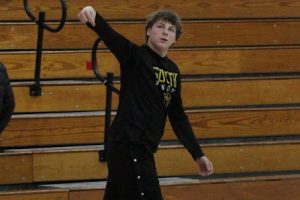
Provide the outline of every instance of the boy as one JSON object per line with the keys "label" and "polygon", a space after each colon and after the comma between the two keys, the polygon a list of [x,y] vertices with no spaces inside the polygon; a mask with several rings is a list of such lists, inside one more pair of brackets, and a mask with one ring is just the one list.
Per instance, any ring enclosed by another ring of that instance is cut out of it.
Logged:
{"label": "boy", "polygon": [[119,61],[121,70],[121,85],[119,103],[116,116],[112,124],[107,146],[108,166],[109,173],[104,200],[136,200],[140,199],[155,200],[162,200],[162,197],[156,172],[153,154],[157,149],[164,130],[167,114],[169,118],[174,131],[177,136],[193,157],[200,169],[202,175],[206,176],[212,174],[213,170],[212,164],[203,153],[195,137],[187,117],[184,112],[180,92],[180,75],[177,65],[166,56],[169,49],[181,35],[181,23],[179,18],[175,13],[168,11],[161,11],[151,14],[146,25],[146,44],[141,46],[134,44],[110,27],[106,21],[97,13],[93,7],[87,6],[78,13],[78,19],[85,23],[99,35],[107,46]]}

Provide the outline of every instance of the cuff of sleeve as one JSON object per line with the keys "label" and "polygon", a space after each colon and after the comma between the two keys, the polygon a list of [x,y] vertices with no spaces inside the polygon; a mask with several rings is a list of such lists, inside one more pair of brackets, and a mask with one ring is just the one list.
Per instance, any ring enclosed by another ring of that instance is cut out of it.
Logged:
{"label": "cuff of sleeve", "polygon": [[199,149],[195,150],[197,151],[192,152],[192,156],[194,160],[195,160],[203,156],[205,156],[205,155],[201,148],[199,146]]}
{"label": "cuff of sleeve", "polygon": [[106,27],[101,24],[105,22],[102,21],[105,21],[102,17],[98,12],[96,12],[95,25],[95,27],[94,28],[97,33],[97,29],[99,31],[101,28]]}
{"label": "cuff of sleeve", "polygon": [[93,30],[98,34],[104,31],[106,31],[107,28],[105,28],[109,26],[105,20],[103,18],[97,11],[96,13],[95,24],[94,28],[90,23],[86,23],[86,24],[89,28]]}

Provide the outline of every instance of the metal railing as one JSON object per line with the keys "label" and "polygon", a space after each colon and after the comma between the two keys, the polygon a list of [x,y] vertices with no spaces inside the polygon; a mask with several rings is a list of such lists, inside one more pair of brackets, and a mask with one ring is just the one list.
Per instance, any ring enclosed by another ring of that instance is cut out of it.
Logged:
{"label": "metal railing", "polygon": [[98,38],[94,43],[92,50],[92,67],[94,72],[97,79],[103,83],[106,87],[106,99],[105,118],[104,139],[104,149],[99,152],[99,159],[102,163],[103,162],[107,161],[106,151],[107,143],[107,136],[109,135],[111,122],[112,101],[112,92],[114,92],[119,95],[120,94],[120,90],[113,86],[113,81],[114,77],[113,73],[107,73],[107,75],[106,79],[101,76],[100,71],[100,67],[97,63],[97,51],[98,47],[101,42],[101,38]]}
{"label": "metal railing", "polygon": [[[61,0],[62,11],[62,15],[60,23],[57,28],[53,28],[49,26],[45,23],[45,11],[39,11],[39,17],[37,18],[31,13],[29,4],[27,0],[23,0],[24,6],[25,11],[31,20],[35,22],[38,26],[38,34],[36,54],[35,73],[34,84],[30,86],[30,96],[41,96],[40,74],[41,72],[41,62],[43,46],[43,37],[44,29],[54,33],[59,32],[64,26],[66,20],[67,12],[67,8],[65,0]],[[92,50],[92,67],[95,75],[97,79],[103,83],[106,87],[106,100],[105,117],[104,140],[104,149],[99,152],[99,160],[104,163],[107,159],[106,153],[107,141],[107,137],[110,131],[111,118],[112,104],[112,91],[119,95],[121,91],[113,86],[113,81],[114,77],[113,73],[107,73],[106,79],[102,77],[99,71],[99,66],[97,63],[97,51],[98,47],[101,42],[101,38],[98,38],[94,43]]]}
{"label": "metal railing", "polygon": [[38,36],[37,43],[36,56],[35,69],[34,84],[30,86],[30,95],[33,96],[41,96],[41,88],[40,83],[41,77],[40,79],[41,67],[41,63],[43,47],[43,37],[44,29],[54,33],[59,32],[64,26],[66,20],[67,14],[67,8],[65,0],[60,0],[62,8],[62,15],[60,23],[58,27],[57,28],[53,28],[49,26],[45,23],[45,14],[44,10],[39,12],[39,17],[37,18],[32,14],[28,1],[29,0],[23,0],[23,3],[26,14],[28,15],[31,20],[35,22],[38,26]]}

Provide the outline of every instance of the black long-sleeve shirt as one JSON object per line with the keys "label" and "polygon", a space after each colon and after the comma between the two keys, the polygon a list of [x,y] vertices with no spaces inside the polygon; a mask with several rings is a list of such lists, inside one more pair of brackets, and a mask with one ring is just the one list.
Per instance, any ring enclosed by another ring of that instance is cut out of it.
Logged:
{"label": "black long-sleeve shirt", "polygon": [[101,38],[118,60],[120,64],[121,74],[121,85],[119,103],[116,116],[112,124],[111,131],[108,141],[120,141],[132,144],[145,144],[147,148],[153,152],[157,150],[159,143],[164,131],[167,116],[168,114],[174,132],[181,142],[190,153],[194,159],[198,158],[204,155],[195,137],[188,119],[184,111],[182,103],[180,90],[181,86],[180,81],[180,73],[176,64],[167,57],[162,57],[156,53],[146,45],[139,46],[133,43],[117,32],[97,13],[95,27],[90,26]]}

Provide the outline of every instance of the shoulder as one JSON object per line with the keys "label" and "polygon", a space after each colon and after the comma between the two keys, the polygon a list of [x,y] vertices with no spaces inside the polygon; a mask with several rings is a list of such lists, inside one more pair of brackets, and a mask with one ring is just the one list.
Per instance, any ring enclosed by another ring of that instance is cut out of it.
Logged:
{"label": "shoulder", "polygon": [[174,61],[167,57],[166,60],[168,62],[168,66],[169,66],[171,70],[179,74],[180,74],[180,70],[178,66]]}

